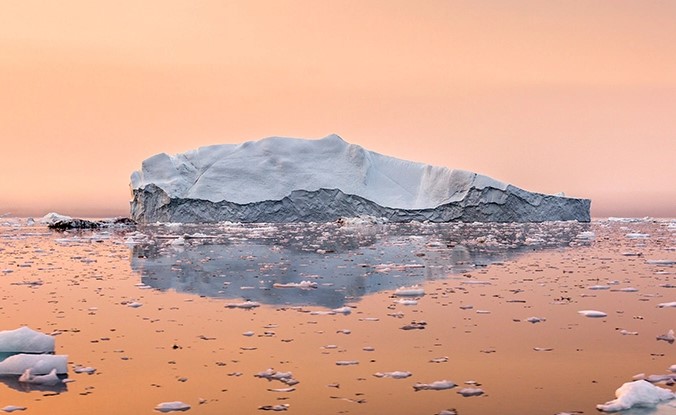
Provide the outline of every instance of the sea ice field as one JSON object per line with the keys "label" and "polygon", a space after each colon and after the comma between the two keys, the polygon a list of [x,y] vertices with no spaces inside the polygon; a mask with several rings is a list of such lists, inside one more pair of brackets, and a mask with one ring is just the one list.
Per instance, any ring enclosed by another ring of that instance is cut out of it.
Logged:
{"label": "sea ice field", "polygon": [[29,219],[4,217],[0,219],[0,411],[33,414],[144,414],[181,412],[204,414],[285,412],[291,414],[595,414],[600,410],[631,414],[676,414],[676,337],[676,221],[663,219],[603,219],[589,223],[567,222],[523,223],[424,223],[390,224],[363,218],[330,223],[274,224],[221,223],[210,225],[157,224],[86,231],[57,232]]}

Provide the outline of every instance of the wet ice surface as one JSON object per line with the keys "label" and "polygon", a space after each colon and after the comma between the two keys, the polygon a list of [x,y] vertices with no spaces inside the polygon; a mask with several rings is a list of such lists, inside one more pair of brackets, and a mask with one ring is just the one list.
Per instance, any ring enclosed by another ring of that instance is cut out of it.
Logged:
{"label": "wet ice surface", "polygon": [[[405,414],[596,413],[596,405],[608,401],[619,386],[636,378],[674,391],[676,345],[669,341],[676,324],[676,226],[666,221],[599,221],[589,225],[573,223],[523,224],[432,224],[341,226],[335,224],[182,226],[164,225],[106,232],[54,233],[18,220],[7,221],[0,229],[0,331],[27,326],[56,338],[55,356],[68,355],[67,384],[49,385],[53,378],[26,377],[39,382],[19,382],[20,374],[0,377],[0,409],[24,408],[31,413],[142,413],[165,411],[255,414],[264,411],[295,413]],[[674,402],[660,404],[659,414],[675,412]],[[600,311],[606,315],[589,319],[579,312]]]}

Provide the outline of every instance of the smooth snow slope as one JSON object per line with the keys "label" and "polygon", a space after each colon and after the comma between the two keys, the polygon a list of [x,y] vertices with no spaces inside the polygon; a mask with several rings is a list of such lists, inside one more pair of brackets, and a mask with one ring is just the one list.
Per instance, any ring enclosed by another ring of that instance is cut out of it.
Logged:
{"label": "smooth snow slope", "polygon": [[427,209],[464,199],[470,188],[481,189],[488,187],[503,190],[507,189],[507,184],[475,173],[416,163],[382,155],[348,143],[335,134],[319,140],[310,140],[276,137],[235,145],[214,145],[175,155],[159,154],[144,161],[141,170],[133,173],[131,180],[132,189],[142,189],[149,184],[154,184],[166,192],[170,198],[207,200],[213,202],[227,201],[242,204],[282,199],[297,190],[314,191],[321,189],[337,189],[348,195],[356,195],[385,207],[404,209]]}

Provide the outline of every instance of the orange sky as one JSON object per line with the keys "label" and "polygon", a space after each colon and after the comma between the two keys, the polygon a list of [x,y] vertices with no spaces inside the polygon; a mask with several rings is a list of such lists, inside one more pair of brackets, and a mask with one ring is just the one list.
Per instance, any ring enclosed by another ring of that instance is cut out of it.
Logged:
{"label": "orange sky", "polygon": [[2,155],[0,166],[0,214],[41,215],[51,211],[83,216],[127,215],[129,174],[146,158],[158,152],[177,153],[206,144],[243,142],[274,135],[317,138],[336,132],[348,141],[391,156],[483,173],[532,191],[591,198],[593,216],[676,216],[676,2],[640,0],[493,1],[309,0],[230,1],[120,0],[114,2],[9,0],[0,2],[0,132]]}

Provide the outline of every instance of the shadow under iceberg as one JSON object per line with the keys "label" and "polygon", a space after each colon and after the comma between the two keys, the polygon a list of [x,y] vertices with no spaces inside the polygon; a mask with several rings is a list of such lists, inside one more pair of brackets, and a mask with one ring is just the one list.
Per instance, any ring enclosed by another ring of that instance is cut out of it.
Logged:
{"label": "shadow under iceberg", "polygon": [[[231,299],[244,299],[274,305],[304,305],[334,308],[356,301],[368,294],[455,276],[498,262],[509,260],[528,252],[589,243],[589,224],[573,222],[518,223],[442,223],[373,224],[366,221],[349,221],[344,223],[250,224],[223,223],[210,225],[162,224],[141,226],[138,233],[127,241],[132,245],[131,268],[140,274],[142,283],[155,289],[188,292],[203,296]],[[308,289],[278,287],[304,281],[316,282],[316,288]]]}

